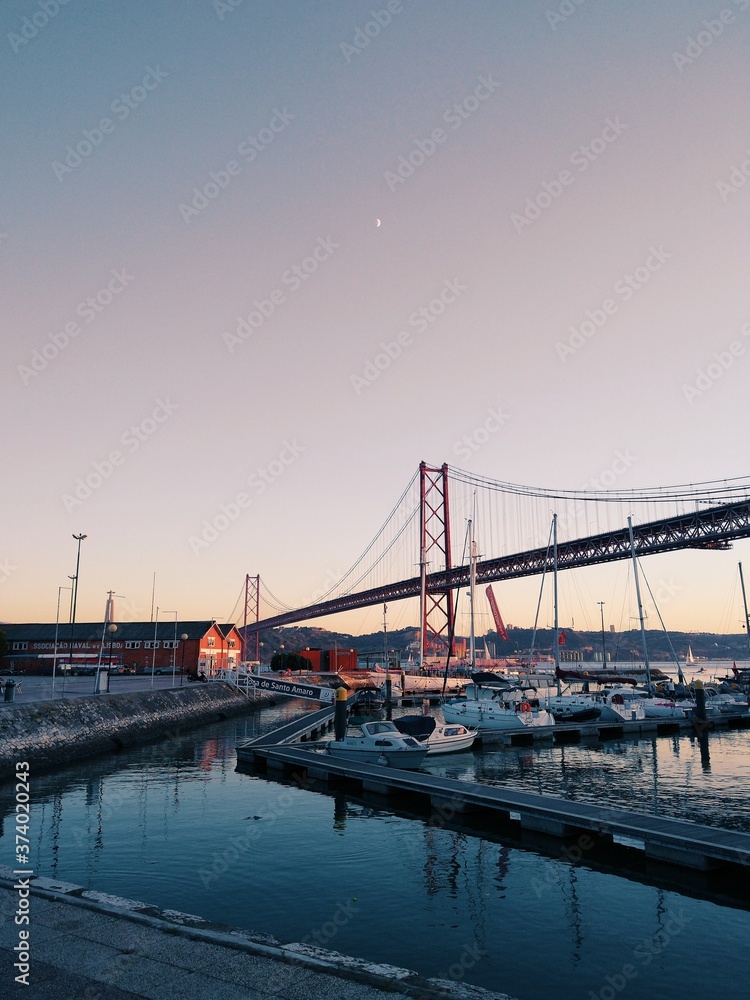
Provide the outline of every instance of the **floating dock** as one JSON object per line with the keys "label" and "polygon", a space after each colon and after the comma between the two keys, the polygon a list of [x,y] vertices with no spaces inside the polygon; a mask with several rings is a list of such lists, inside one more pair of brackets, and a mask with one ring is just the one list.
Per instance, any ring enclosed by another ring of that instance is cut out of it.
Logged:
{"label": "floating dock", "polygon": [[[237,744],[237,762],[263,767],[272,776],[294,774],[294,779],[325,787],[347,784],[363,792],[389,797],[407,796],[447,815],[484,814],[495,822],[519,824],[520,828],[562,840],[578,839],[579,844],[597,839],[600,844],[620,844],[642,851],[645,857],[699,871],[731,866],[750,873],[750,834],[706,826],[688,821],[575,801],[508,788],[484,785],[433,775],[423,768],[415,772],[384,766],[354,763],[323,753],[318,737],[333,727],[334,709],[329,707],[300,718],[271,733]],[[689,720],[643,720],[634,722],[569,724],[552,727],[542,732],[560,744],[588,738],[603,739],[674,732],[692,728]],[[528,736],[526,731],[497,731],[481,735],[489,740],[493,737],[511,745]],[[725,725],[748,728],[750,717],[726,716]],[[310,740],[316,741],[318,750],[309,744]]]}
{"label": "floating dock", "polygon": [[387,797],[409,796],[411,800],[421,799],[445,816],[483,813],[501,823],[515,822],[523,829],[566,840],[577,840],[583,851],[593,845],[595,837],[642,850],[645,857],[700,871],[726,866],[736,866],[750,872],[750,834],[706,826],[689,821],[634,812],[501,787],[489,786],[432,775],[423,770],[415,772],[369,764],[356,764],[300,746],[271,746],[267,744],[237,746],[238,760],[248,763],[264,762],[269,776],[294,774],[295,779],[329,785],[353,784],[362,791]]}

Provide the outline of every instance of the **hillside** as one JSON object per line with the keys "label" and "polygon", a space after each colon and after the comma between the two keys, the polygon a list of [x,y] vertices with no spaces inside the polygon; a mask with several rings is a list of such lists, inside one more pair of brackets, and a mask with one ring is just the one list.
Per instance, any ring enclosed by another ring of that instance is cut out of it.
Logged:
{"label": "hillside", "polygon": [[[383,631],[357,636],[310,626],[292,626],[260,633],[262,647],[261,658],[265,663],[283,645],[286,652],[309,649],[355,649],[361,655],[372,654],[374,660],[382,655],[384,646]],[[646,630],[649,658],[656,662],[671,660],[670,641],[679,659],[683,662],[689,646],[695,659],[747,660],[750,656],[745,633],[725,635],[721,634],[672,632],[669,637],[661,630]],[[601,659],[602,637],[600,632],[581,631],[565,628],[565,643],[560,647],[562,659],[580,659],[581,654],[585,661]],[[495,631],[489,631],[485,636],[477,638],[478,648],[483,649],[486,640],[490,654],[500,658],[529,651],[534,631],[530,628],[510,628],[507,642],[499,638]],[[643,659],[640,631],[635,629],[618,633],[605,633],[605,645],[608,659],[623,661]],[[389,651],[416,652],[418,631],[415,626],[387,632]],[[551,655],[555,635],[552,629],[538,629],[534,645],[535,651]],[[456,636],[457,640],[469,641],[467,636]]]}

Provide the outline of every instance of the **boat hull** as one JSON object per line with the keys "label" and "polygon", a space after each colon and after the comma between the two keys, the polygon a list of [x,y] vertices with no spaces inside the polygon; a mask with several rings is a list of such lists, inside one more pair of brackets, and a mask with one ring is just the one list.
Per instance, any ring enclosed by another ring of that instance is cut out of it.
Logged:
{"label": "boat hull", "polygon": [[333,743],[326,748],[326,752],[333,757],[355,763],[362,763],[393,767],[410,770],[418,769],[428,754],[428,748],[419,747],[412,749],[380,750],[374,749],[339,746]]}
{"label": "boat hull", "polygon": [[[438,727],[426,742],[428,747],[428,757],[450,753],[465,751],[471,749],[478,735],[477,730],[469,730],[462,726],[452,726]],[[460,730],[460,732],[450,733],[454,729]]]}
{"label": "boat hull", "polygon": [[501,708],[488,701],[468,702],[446,703],[443,707],[443,714],[447,723],[456,723],[481,730],[506,730],[515,731],[527,729],[552,728],[555,724],[553,716],[545,710],[522,712],[515,712]]}

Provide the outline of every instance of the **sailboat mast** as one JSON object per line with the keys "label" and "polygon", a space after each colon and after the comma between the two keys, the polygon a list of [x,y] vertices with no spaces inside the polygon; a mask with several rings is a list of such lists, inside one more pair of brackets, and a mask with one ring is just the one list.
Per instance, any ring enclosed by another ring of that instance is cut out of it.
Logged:
{"label": "sailboat mast", "polygon": [[475,670],[475,655],[476,651],[475,632],[475,599],[476,577],[476,545],[473,532],[473,521],[471,518],[468,523],[469,530],[470,552],[470,642],[469,651],[470,669]]}
{"label": "sailboat mast", "polygon": [[419,669],[421,673],[424,666],[425,646],[426,595],[426,551],[423,543],[420,553],[420,602],[419,606],[420,620],[419,661]]}
{"label": "sailboat mast", "polygon": [[388,651],[387,638],[387,621],[386,617],[387,609],[387,604],[384,602],[383,609],[383,621],[384,643],[384,649],[385,664],[386,675],[389,671]]}
{"label": "sailboat mast", "polygon": [[647,689],[651,691],[651,679],[644,620],[640,591],[639,579],[632,524],[632,518],[628,516],[628,523],[631,552],[634,570],[634,576],[640,627],[644,657],[644,662],[646,673]]}
{"label": "sailboat mast", "polygon": [[743,574],[742,563],[739,563],[739,572],[743,599],[746,635],[749,651],[750,649],[750,618],[748,614],[748,607]]}
{"label": "sailboat mast", "polygon": [[560,661],[559,652],[559,624],[558,601],[558,550],[557,527],[557,516],[555,512],[553,515],[553,591],[554,613],[554,652],[555,674],[557,681],[557,695],[561,695]]}

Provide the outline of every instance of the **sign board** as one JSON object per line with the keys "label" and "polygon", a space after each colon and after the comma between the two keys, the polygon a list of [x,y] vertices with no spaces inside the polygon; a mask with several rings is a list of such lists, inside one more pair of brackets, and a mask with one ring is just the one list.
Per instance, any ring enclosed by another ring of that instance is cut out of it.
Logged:
{"label": "sign board", "polygon": [[312,686],[308,684],[275,678],[247,674],[248,683],[260,689],[269,690],[279,694],[319,701],[328,704],[334,704],[336,700],[336,693],[333,688]]}

